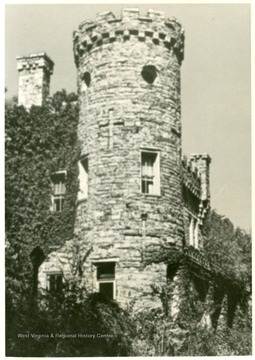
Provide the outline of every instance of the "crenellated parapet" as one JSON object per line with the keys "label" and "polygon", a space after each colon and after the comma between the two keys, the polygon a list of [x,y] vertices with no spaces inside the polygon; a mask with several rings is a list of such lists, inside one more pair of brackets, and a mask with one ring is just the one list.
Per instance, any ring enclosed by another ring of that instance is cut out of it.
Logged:
{"label": "crenellated parapet", "polygon": [[184,57],[184,31],[178,21],[174,18],[167,18],[164,13],[160,11],[148,10],[147,16],[140,16],[139,9],[134,8],[122,9],[121,17],[117,18],[112,12],[108,12],[100,13],[94,22],[90,21],[84,21],[79,27],[78,31],[75,31],[73,35],[74,41],[74,54],[77,67],[79,63],[79,58],[84,56],[87,52],[92,51],[95,47],[102,46],[107,43],[128,41],[133,38],[135,38],[142,42],[147,42],[166,47],[175,54],[180,64]]}

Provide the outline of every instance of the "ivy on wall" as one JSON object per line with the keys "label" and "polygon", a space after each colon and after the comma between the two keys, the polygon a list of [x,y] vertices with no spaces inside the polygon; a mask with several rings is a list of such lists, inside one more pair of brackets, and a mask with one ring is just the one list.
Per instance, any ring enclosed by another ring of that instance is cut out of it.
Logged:
{"label": "ivy on wall", "polygon": [[[73,234],[75,204],[78,187],[78,170],[77,163],[79,155],[79,146],[77,140],[78,107],[76,94],[68,94],[63,90],[54,95],[45,106],[39,107],[34,106],[28,111],[22,106],[18,106],[14,103],[9,101],[6,105],[5,117],[6,121],[5,129],[6,143],[5,153],[6,159],[5,163],[6,205],[6,277],[7,293],[14,302],[20,290],[31,283],[32,269],[30,254],[36,247],[40,247],[46,256],[55,247],[61,246],[67,240],[71,238]],[[62,212],[51,212],[51,204],[52,185],[51,180],[52,174],[63,169],[67,170],[65,204]]]}

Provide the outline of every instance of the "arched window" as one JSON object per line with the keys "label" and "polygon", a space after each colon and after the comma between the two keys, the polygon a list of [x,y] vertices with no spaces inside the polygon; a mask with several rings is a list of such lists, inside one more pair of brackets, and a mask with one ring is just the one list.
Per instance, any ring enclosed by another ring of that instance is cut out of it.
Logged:
{"label": "arched window", "polygon": [[40,266],[43,262],[45,260],[45,256],[43,251],[38,245],[30,254],[30,259],[32,263],[33,267],[32,282],[32,291],[35,296],[37,295],[38,283],[38,270]]}

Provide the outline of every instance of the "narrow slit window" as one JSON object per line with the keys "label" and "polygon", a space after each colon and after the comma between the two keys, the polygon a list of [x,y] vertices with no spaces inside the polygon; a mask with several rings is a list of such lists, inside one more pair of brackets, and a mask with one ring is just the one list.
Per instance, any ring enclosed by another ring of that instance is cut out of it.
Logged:
{"label": "narrow slit window", "polygon": [[193,216],[190,216],[189,221],[189,235],[190,245],[196,248],[198,248],[198,223],[197,219]]}
{"label": "narrow slit window", "polygon": [[189,241],[191,246],[194,246],[193,239],[194,241],[194,219],[191,215],[189,218]]}
{"label": "narrow slit window", "polygon": [[88,195],[88,160],[89,159],[85,158],[81,160],[80,160],[78,164],[79,170],[79,185],[78,200],[87,199]]}
{"label": "narrow slit window", "polygon": [[158,195],[160,194],[160,184],[159,163],[159,153],[157,152],[142,152],[141,155],[141,161],[142,165],[141,172],[141,190],[143,194],[147,194]]}
{"label": "narrow slit window", "polygon": [[194,247],[198,249],[199,245],[198,247],[198,223],[197,219],[194,219],[194,235],[193,233],[194,239]]}

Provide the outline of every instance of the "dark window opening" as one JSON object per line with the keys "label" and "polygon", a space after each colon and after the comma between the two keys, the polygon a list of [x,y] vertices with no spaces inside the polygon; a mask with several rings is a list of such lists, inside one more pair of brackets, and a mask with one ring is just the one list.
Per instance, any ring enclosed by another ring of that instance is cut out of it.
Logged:
{"label": "dark window opening", "polygon": [[82,79],[85,83],[87,86],[88,87],[90,86],[91,78],[91,76],[89,72],[85,72],[82,77]]}
{"label": "dark window opening", "polygon": [[45,257],[44,253],[40,247],[38,245],[30,254],[30,258],[33,265],[33,266],[38,267],[40,266],[45,259]]}
{"label": "dark window opening", "polygon": [[157,70],[155,66],[151,65],[148,65],[144,66],[142,71],[141,74],[143,78],[147,83],[152,84],[153,84],[157,76]]}
{"label": "dark window opening", "polygon": [[32,282],[32,292],[34,297],[38,296],[37,295],[38,289],[38,271],[40,266],[43,262],[45,260],[45,256],[43,251],[42,250],[38,245],[30,254],[30,259],[32,263],[33,267]]}
{"label": "dark window opening", "polygon": [[200,301],[204,302],[206,298],[207,293],[209,288],[209,282],[207,280],[199,278],[200,277],[194,276],[193,279],[193,283],[198,295]]}
{"label": "dark window opening", "polygon": [[169,264],[167,267],[167,280],[168,282],[172,282],[177,273],[178,269],[178,265],[174,264]]}
{"label": "dark window opening", "polygon": [[47,278],[48,284],[48,288],[49,292],[54,293],[58,293],[62,291],[63,285],[63,279],[62,274],[48,274],[48,280]]}
{"label": "dark window opening", "polygon": [[98,288],[100,293],[104,295],[107,299],[113,300],[115,297],[115,264],[114,262],[111,262],[107,263],[102,263],[97,265],[97,274]]}
{"label": "dark window opening", "polygon": [[99,280],[110,279],[114,279],[115,277],[115,263],[106,263],[98,265],[97,270],[97,279]]}
{"label": "dark window opening", "polygon": [[99,284],[99,292],[104,295],[107,299],[112,300],[114,299],[113,293],[114,291],[114,286],[113,282],[103,282]]}

